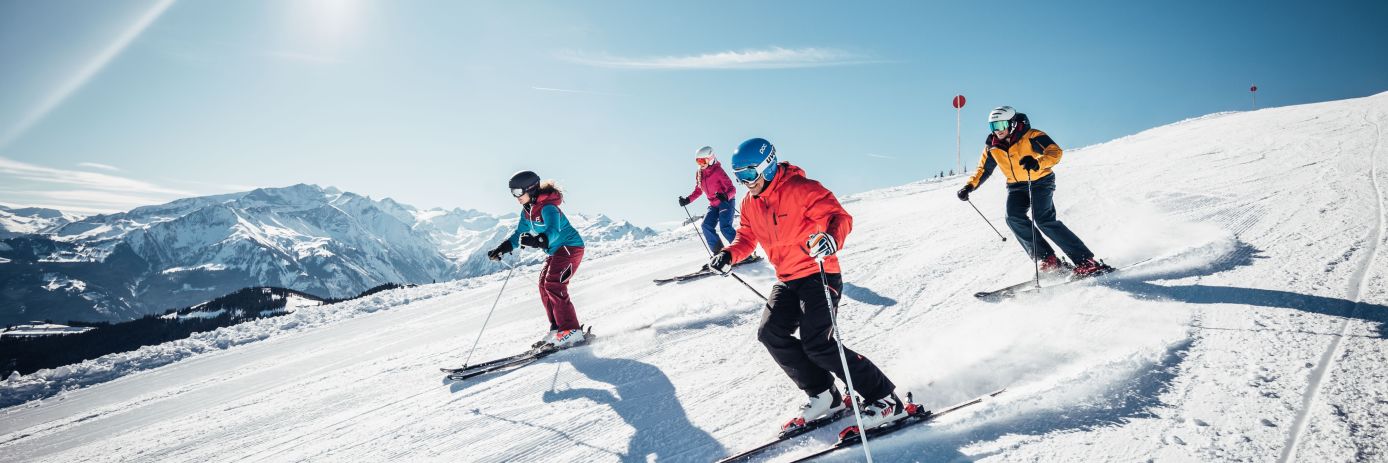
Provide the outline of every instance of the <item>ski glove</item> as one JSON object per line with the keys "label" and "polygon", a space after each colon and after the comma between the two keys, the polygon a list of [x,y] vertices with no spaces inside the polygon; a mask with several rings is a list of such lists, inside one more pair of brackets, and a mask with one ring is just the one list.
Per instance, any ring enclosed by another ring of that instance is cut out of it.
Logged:
{"label": "ski glove", "polygon": [[494,249],[487,252],[487,256],[490,260],[497,261],[501,260],[501,255],[510,253],[513,249],[513,248],[509,240],[504,241]]}
{"label": "ski glove", "polygon": [[686,206],[691,202],[687,197],[681,196],[680,196],[678,202],[679,200],[679,205],[682,207]]}
{"label": "ski glove", "polygon": [[1034,171],[1039,170],[1039,162],[1035,157],[1031,156],[1024,156],[1019,160],[1019,164],[1026,170],[1030,171]]}
{"label": "ski glove", "polygon": [[[520,238],[521,245],[540,249],[548,249],[548,241],[547,236],[543,234],[535,235],[526,233],[522,235]],[[508,240],[507,244],[509,244]]]}
{"label": "ski glove", "polygon": [[969,201],[969,195],[975,188],[967,183],[965,186],[960,189],[957,193],[957,197],[962,201]]}
{"label": "ski glove", "polygon": [[732,257],[728,251],[720,251],[712,258],[709,264],[710,269],[723,274],[727,274],[731,271]]}
{"label": "ski glove", "polygon": [[719,192],[715,194],[715,198],[721,202],[725,202],[729,200],[728,196],[724,193],[723,192]]}
{"label": "ski glove", "polygon": [[832,255],[836,253],[838,249],[837,244],[833,237],[827,233],[819,232],[809,236],[806,245],[809,251],[810,256],[816,259],[824,258]]}

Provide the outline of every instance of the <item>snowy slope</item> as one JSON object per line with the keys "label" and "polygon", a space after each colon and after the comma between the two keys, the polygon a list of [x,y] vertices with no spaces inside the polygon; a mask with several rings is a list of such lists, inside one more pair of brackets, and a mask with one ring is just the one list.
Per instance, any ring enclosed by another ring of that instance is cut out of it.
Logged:
{"label": "snowy slope", "polygon": [[[845,338],[927,406],[945,405],[1004,385],[1010,391],[963,413],[872,443],[878,461],[1308,461],[1388,461],[1388,289],[1384,205],[1388,192],[1388,93],[1368,98],[1202,117],[1067,153],[1057,172],[1059,216],[1113,265],[1154,259],[1113,281],[997,304],[975,301],[972,292],[1024,280],[1032,270],[1012,240],[1000,242],[973,211],[953,198],[961,178],[921,182],[844,198],[856,225],[843,250],[847,301],[840,316]],[[0,410],[0,461],[380,461],[707,461],[767,438],[803,399],[755,340],[761,300],[728,278],[656,287],[649,280],[689,270],[704,260],[701,246],[687,226],[634,250],[585,261],[571,288],[582,319],[603,336],[596,345],[557,355],[519,370],[458,384],[442,381],[436,367],[461,363],[502,284],[503,274],[388,292],[344,304],[312,307],[116,357],[4,380],[0,394],[57,395]],[[478,348],[477,359],[512,353],[538,336],[545,324],[534,290],[535,267],[523,267],[511,278]],[[975,202],[1001,227],[1004,193],[998,175],[975,194]],[[832,440],[825,429],[767,456],[774,462]],[[740,270],[762,292],[773,282],[767,267]],[[858,461],[861,453],[847,452],[825,461]]]}

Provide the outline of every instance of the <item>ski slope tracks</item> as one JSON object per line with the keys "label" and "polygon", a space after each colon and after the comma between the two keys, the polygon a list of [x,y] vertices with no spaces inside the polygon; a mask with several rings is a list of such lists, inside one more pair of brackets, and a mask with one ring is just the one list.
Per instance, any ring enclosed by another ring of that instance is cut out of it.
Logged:
{"label": "ski slope tracks", "polygon": [[[1026,280],[1033,270],[1014,240],[999,241],[973,211],[953,196],[961,177],[919,182],[842,198],[856,222],[842,252],[846,284],[840,324],[848,344],[876,361],[899,386],[927,406],[944,406],[1007,385],[1007,393],[932,423],[871,441],[877,461],[1388,461],[1388,256],[1384,232],[1388,181],[1388,93],[1365,98],[1201,117],[1066,153],[1057,171],[1059,217],[1115,267],[1156,258],[1114,278],[992,304],[973,299],[972,293]],[[458,383],[444,381],[437,367],[461,365],[503,283],[504,274],[380,293],[359,301],[315,307],[64,368],[8,378],[1,384],[0,461],[710,461],[769,438],[804,399],[755,340],[762,300],[729,278],[714,278],[657,287],[650,280],[691,271],[707,255],[690,227],[682,227],[629,252],[609,254],[583,263],[571,287],[580,316],[601,340],[518,369]],[[473,360],[513,354],[538,338],[547,325],[534,288],[538,269],[527,265],[510,277]],[[786,461],[833,441],[835,430],[822,428],[762,456],[764,461]],[[995,225],[1003,227],[1004,189],[997,174],[972,197]],[[775,278],[762,263],[738,271],[764,294]],[[861,452],[846,450],[823,461],[859,461]],[[811,177],[830,166],[802,165]]]}

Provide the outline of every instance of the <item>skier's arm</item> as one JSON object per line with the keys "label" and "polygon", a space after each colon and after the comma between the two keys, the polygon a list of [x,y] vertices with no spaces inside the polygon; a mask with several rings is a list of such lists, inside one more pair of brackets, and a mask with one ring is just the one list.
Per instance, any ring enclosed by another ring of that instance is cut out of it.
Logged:
{"label": "skier's arm", "polygon": [[[759,242],[750,224],[751,220],[746,220],[745,211],[743,215],[744,220],[740,220],[735,239],[723,250],[732,255],[732,262],[740,262],[750,255],[755,249]],[[746,209],[746,202],[744,202],[741,207]]]}
{"label": "skier's arm", "polygon": [[1034,152],[1038,154],[1038,161],[1041,168],[1051,168],[1059,163],[1063,154],[1063,150],[1046,134],[1043,132],[1031,139],[1032,148]]}
{"label": "skier's arm", "polygon": [[720,191],[724,193],[727,198],[732,199],[736,197],[737,191],[731,179],[726,172],[725,173],[721,167],[714,173],[715,183]]}
{"label": "skier's arm", "polygon": [[833,237],[839,250],[843,249],[846,239],[852,228],[852,217],[842,206],[830,190],[815,182],[815,190],[810,191],[808,195],[816,198],[810,204],[806,214],[812,222],[822,225],[824,231]]}
{"label": "skier's arm", "polygon": [[550,205],[546,205],[541,211],[541,215],[542,219],[545,224],[543,228],[538,229],[537,231],[545,234],[549,243],[556,243],[562,239],[561,235],[566,228],[570,228],[571,226],[566,217],[556,206]]}
{"label": "skier's arm", "polygon": [[997,164],[993,157],[989,153],[990,148],[985,147],[979,161],[979,166],[974,174],[969,181],[968,185],[975,189],[979,187],[990,176]]}

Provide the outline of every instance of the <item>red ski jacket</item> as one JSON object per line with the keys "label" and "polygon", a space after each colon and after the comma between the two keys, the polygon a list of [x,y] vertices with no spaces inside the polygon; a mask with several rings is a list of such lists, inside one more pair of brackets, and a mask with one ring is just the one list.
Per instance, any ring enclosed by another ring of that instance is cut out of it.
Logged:
{"label": "red ski jacket", "polygon": [[695,200],[703,193],[707,193],[710,206],[717,207],[721,202],[716,197],[716,193],[722,192],[728,198],[735,198],[736,190],[731,180],[718,161],[714,161],[706,167],[696,171],[696,187],[688,197],[689,202]]}
{"label": "red ski jacket", "polygon": [[[754,196],[749,192],[743,199],[741,205],[741,219],[736,238],[726,249],[736,263],[746,258],[759,245],[765,250],[781,282],[790,281],[818,273],[818,267],[807,251],[806,242],[811,233],[826,232],[833,236],[841,250],[852,227],[852,218],[829,190],[816,181],[806,178],[803,169],[781,161],[775,178],[760,195]],[[830,256],[824,262],[825,272],[830,273],[841,273],[837,256]]]}

